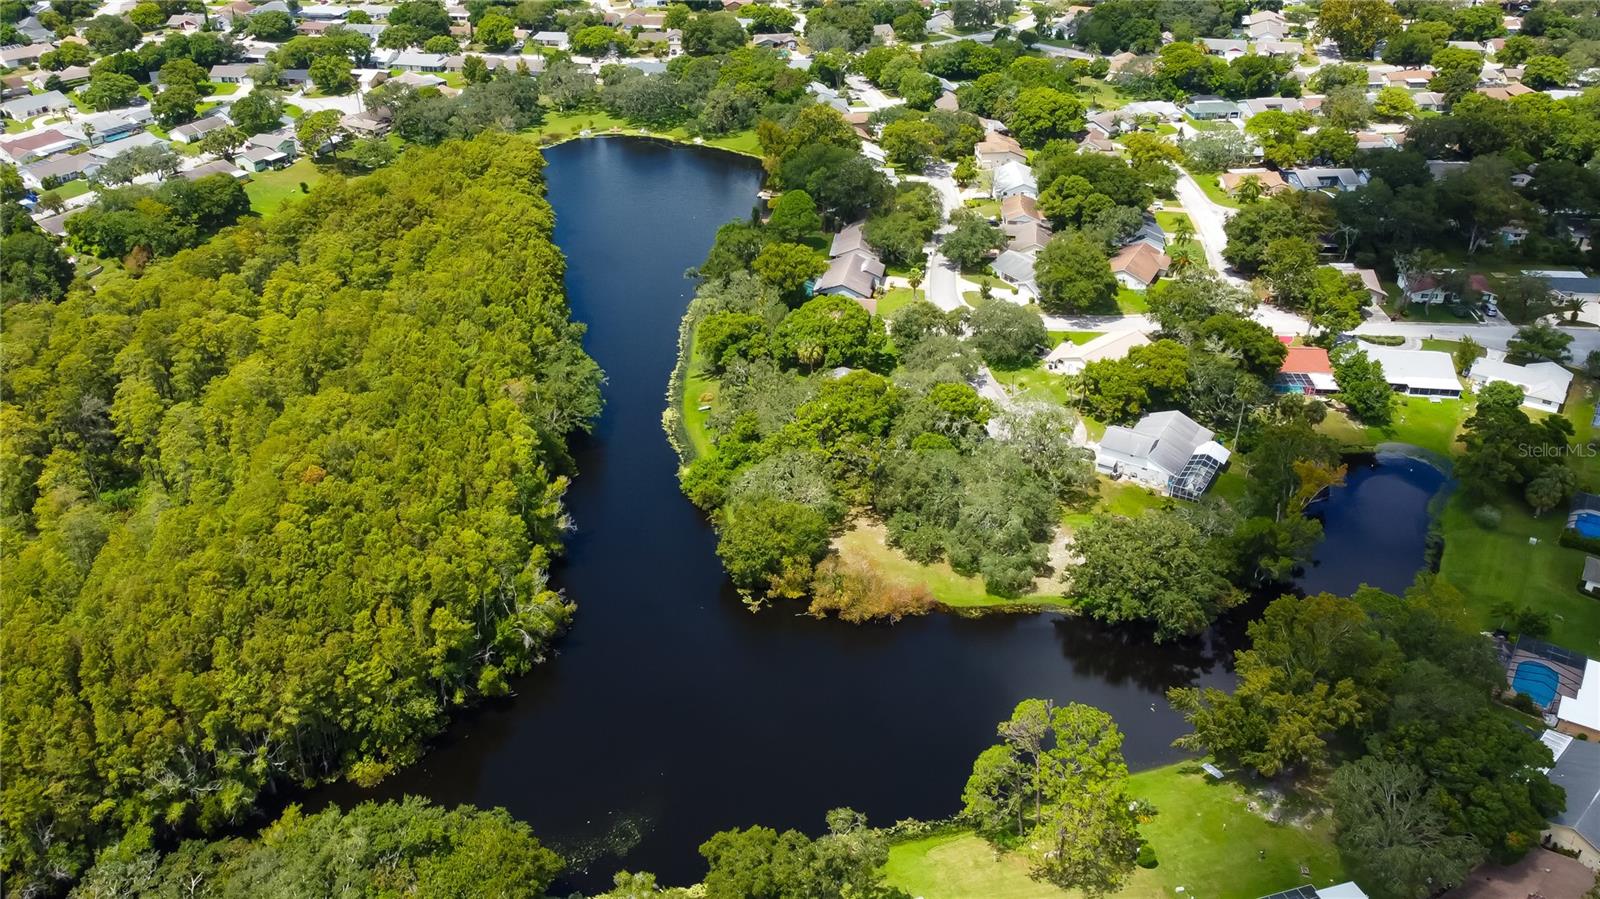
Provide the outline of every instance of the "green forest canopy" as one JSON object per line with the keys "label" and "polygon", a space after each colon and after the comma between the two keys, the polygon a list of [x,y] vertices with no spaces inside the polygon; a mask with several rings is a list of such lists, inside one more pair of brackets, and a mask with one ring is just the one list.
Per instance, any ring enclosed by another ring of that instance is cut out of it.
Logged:
{"label": "green forest canopy", "polygon": [[133,277],[116,274],[93,291],[79,285],[62,302],[19,302],[4,309],[2,546],[8,561],[0,646],[7,661],[0,689],[0,822],[4,822],[3,875],[14,889],[59,882],[83,870],[95,846],[240,822],[272,781],[307,783],[343,776],[368,784],[415,758],[450,707],[505,690],[507,677],[528,669],[570,618],[571,606],[546,584],[546,567],[565,523],[561,499],[571,468],[564,439],[598,413],[600,370],[580,349],[581,326],[569,321],[538,150],[530,142],[494,135],[410,153],[395,167],[354,183],[334,178],[270,222],[250,221]]}

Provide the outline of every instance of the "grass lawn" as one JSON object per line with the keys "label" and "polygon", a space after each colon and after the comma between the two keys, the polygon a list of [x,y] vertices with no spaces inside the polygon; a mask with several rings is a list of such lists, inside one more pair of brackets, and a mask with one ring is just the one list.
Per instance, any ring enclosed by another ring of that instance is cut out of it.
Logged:
{"label": "grass lawn", "polygon": [[64,183],[46,192],[52,193],[64,201],[87,193],[94,188],[86,179],[79,178]]}
{"label": "grass lawn", "polygon": [[[887,545],[885,528],[876,522],[860,521],[853,528],[834,540],[833,547],[843,560],[865,562],[887,581],[925,586],[941,603],[951,607],[974,608],[1005,606],[1065,605],[1068,601],[1059,594],[1031,594],[1014,599],[993,595],[986,590],[982,578],[964,576],[954,571],[946,561],[925,565],[909,559],[897,549]],[[1059,591],[1060,581],[1051,581]]]}
{"label": "grass lawn", "polygon": [[1131,289],[1124,286],[1119,286],[1116,298],[1116,306],[1121,313],[1127,315],[1140,314],[1148,311],[1149,307],[1145,292]]}
{"label": "grass lawn", "polygon": [[297,105],[285,103],[282,110],[293,119],[298,119],[302,117],[304,113],[303,109]]}
{"label": "grass lawn", "polygon": [[682,400],[682,417],[692,450],[697,457],[709,453],[713,449],[709,433],[706,428],[706,421],[712,409],[700,407],[713,407],[720,385],[716,380],[691,373],[697,368],[692,365],[690,374],[685,378]]}
{"label": "grass lawn", "polygon": [[4,123],[5,129],[5,133],[19,133],[27,130],[30,126],[30,122],[26,121],[20,121],[7,117]]}
{"label": "grass lawn", "polygon": [[302,196],[301,182],[313,188],[324,176],[309,158],[302,157],[286,168],[252,175],[245,188],[250,200],[252,211],[263,216],[269,216],[277,212],[285,201]]}
{"label": "grass lawn", "polygon": [[989,272],[970,273],[963,272],[961,277],[980,285],[988,284],[992,292],[1013,294],[1017,293],[1017,288]]}
{"label": "grass lawn", "polygon": [[[1576,590],[1586,553],[1558,545],[1565,520],[1565,503],[1535,519],[1520,496],[1505,495],[1493,503],[1503,514],[1499,527],[1492,531],[1482,529],[1471,517],[1472,504],[1458,494],[1447,505],[1441,521],[1445,544],[1440,574],[1461,591],[1480,624],[1486,628],[1497,624],[1490,610],[1495,604],[1510,601],[1550,613],[1553,626],[1548,640],[1590,655],[1600,655],[1600,602]],[[1599,389],[1592,379],[1576,377],[1563,412],[1574,425],[1576,446],[1591,444],[1598,436],[1591,423]],[[1600,491],[1600,458],[1579,453],[1568,462],[1578,476],[1578,490]]]}
{"label": "grass lawn", "polygon": [[1170,235],[1176,231],[1180,222],[1190,221],[1188,214],[1184,212],[1164,211],[1154,213],[1157,222],[1164,232]]}
{"label": "grass lawn", "polygon": [[1600,655],[1600,601],[1580,593],[1577,588],[1586,555],[1582,550],[1561,547],[1558,542],[1565,520],[1564,505],[1535,519],[1520,498],[1508,496],[1495,503],[1503,515],[1499,527],[1492,531],[1483,529],[1471,517],[1472,505],[1458,493],[1447,505],[1441,519],[1445,548],[1441,563],[1441,577],[1462,591],[1467,607],[1486,629],[1497,624],[1490,610],[1494,605],[1508,601],[1548,612],[1553,620],[1548,640],[1592,656]]}
{"label": "grass lawn", "polygon": [[1088,104],[1093,107],[1105,110],[1111,110],[1121,108],[1125,103],[1123,97],[1116,91],[1115,87],[1104,80],[1085,76],[1079,79],[1078,83],[1082,90],[1081,95],[1086,96]]}
{"label": "grass lawn", "polygon": [[[658,137],[692,144],[693,140],[683,128],[660,132],[647,131],[620,118],[601,111],[578,111],[576,112],[547,114],[542,125],[527,132],[544,143],[555,143],[588,131],[594,134],[613,133]],[[759,144],[753,129],[719,137],[707,138],[702,141],[705,145],[753,156],[761,155]]]}
{"label": "grass lawn", "polygon": [[[1476,322],[1471,316],[1463,316],[1451,311],[1448,304],[1429,304],[1415,303],[1407,305],[1402,312],[1391,303],[1384,306],[1386,313],[1396,320],[1455,324]],[[1391,297],[1399,294],[1398,285],[1390,288]]]}
{"label": "grass lawn", "polygon": [[[1164,899],[1194,893],[1206,899],[1251,899],[1309,881],[1322,887],[1345,880],[1326,820],[1312,825],[1274,824],[1249,809],[1250,794],[1232,781],[1214,782],[1203,776],[1195,763],[1182,763],[1133,775],[1129,794],[1150,800],[1158,812],[1140,831],[1156,851],[1159,864],[1155,869],[1136,869],[1123,889],[1112,895],[1129,899]],[[901,843],[891,848],[885,874],[889,883],[923,899],[964,899],[977,896],[1022,899],[1061,899],[1076,895],[1030,879],[1025,859],[1011,853],[999,858],[984,840],[965,830]],[[1312,872],[1309,878],[1299,875],[1302,864]]]}
{"label": "grass lawn", "polygon": [[965,201],[965,208],[970,209],[987,218],[998,218],[1001,212],[1001,205],[998,200],[988,199],[974,199]]}
{"label": "grass lawn", "polygon": [[1052,347],[1064,341],[1069,341],[1077,345],[1083,345],[1100,336],[1105,332],[1091,331],[1048,331],[1047,336]]}
{"label": "grass lawn", "polygon": [[1430,338],[1424,338],[1421,342],[1421,349],[1427,351],[1438,351],[1453,354],[1461,346],[1459,341]]}
{"label": "grass lawn", "polygon": [[1192,177],[1211,200],[1217,204],[1232,208],[1238,208],[1239,205],[1235,199],[1229,195],[1221,187],[1216,174],[1200,172],[1191,172]]}
{"label": "grass lawn", "polygon": [[204,93],[210,96],[228,96],[237,92],[241,85],[237,83],[217,82],[209,82]]}
{"label": "grass lawn", "polygon": [[993,369],[994,378],[1020,399],[1038,401],[1059,405],[1065,405],[1067,401],[1067,392],[1064,376],[1047,371],[1040,367],[1008,370]]}
{"label": "grass lawn", "polygon": [[921,290],[914,291],[909,288],[892,288],[878,299],[876,310],[880,317],[888,318],[895,312],[917,299],[921,299]]}
{"label": "grass lawn", "polygon": [[1435,404],[1425,398],[1402,396],[1397,398],[1396,414],[1393,423],[1385,428],[1366,426],[1352,420],[1340,412],[1330,410],[1320,429],[1349,446],[1368,450],[1378,443],[1395,442],[1412,444],[1446,456],[1452,455],[1458,447],[1454,439],[1468,413],[1465,400],[1443,400]]}

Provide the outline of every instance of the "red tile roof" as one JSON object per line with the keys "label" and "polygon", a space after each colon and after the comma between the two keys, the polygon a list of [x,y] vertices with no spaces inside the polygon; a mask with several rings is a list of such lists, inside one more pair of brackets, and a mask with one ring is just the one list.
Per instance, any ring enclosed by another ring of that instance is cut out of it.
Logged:
{"label": "red tile roof", "polygon": [[1317,347],[1298,346],[1288,348],[1288,353],[1280,371],[1290,373],[1320,373],[1331,374],[1332,370],[1327,350]]}

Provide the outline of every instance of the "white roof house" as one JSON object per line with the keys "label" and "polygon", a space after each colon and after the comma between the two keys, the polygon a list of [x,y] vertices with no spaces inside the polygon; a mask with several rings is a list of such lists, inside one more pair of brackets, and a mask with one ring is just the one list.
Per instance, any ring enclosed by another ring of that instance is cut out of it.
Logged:
{"label": "white roof house", "polygon": [[1461,382],[1456,374],[1452,357],[1442,351],[1408,350],[1363,344],[1362,349],[1368,357],[1381,365],[1389,383],[1396,391],[1415,396],[1459,397],[1462,390]]}
{"label": "white roof house", "polygon": [[59,91],[52,90],[38,94],[18,97],[0,104],[0,110],[5,116],[21,121],[48,112],[56,112],[72,108],[73,103]]}
{"label": "white roof house", "polygon": [[1035,258],[1033,254],[1008,249],[1002,253],[991,263],[991,267],[1000,278],[1008,283],[1032,293],[1038,292],[1035,281]]}
{"label": "white roof house", "polygon": [[1032,171],[1026,164],[1015,161],[1008,161],[997,166],[993,171],[991,195],[996,199],[1002,199],[1019,193],[1034,197],[1038,197],[1038,186]]}
{"label": "white roof house", "polygon": [[1178,411],[1162,411],[1145,416],[1132,428],[1114,425],[1107,428],[1096,449],[1096,466],[1104,474],[1126,477],[1179,498],[1198,499],[1230,458],[1230,452],[1215,441],[1213,432]]}
{"label": "white roof house", "polygon": [[1576,696],[1561,696],[1557,711],[1557,719],[1591,731],[1600,732],[1600,663],[1592,659],[1587,659],[1584,674]]}
{"label": "white roof house", "polygon": [[1559,412],[1564,404],[1573,379],[1573,374],[1558,363],[1547,361],[1526,365],[1517,365],[1504,361],[1483,357],[1476,360],[1469,371],[1468,378],[1475,387],[1481,387],[1496,381],[1510,383],[1522,388],[1524,395],[1523,405],[1543,411]]}
{"label": "white roof house", "polygon": [[1048,354],[1044,359],[1047,370],[1067,374],[1079,374],[1090,362],[1123,359],[1133,347],[1146,345],[1151,342],[1148,335],[1139,331],[1122,331],[1102,334],[1080,345],[1065,340]]}

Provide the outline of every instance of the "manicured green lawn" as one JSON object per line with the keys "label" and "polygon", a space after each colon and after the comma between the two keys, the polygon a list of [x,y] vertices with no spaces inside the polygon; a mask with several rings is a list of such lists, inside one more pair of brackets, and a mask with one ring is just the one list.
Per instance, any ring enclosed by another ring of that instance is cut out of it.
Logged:
{"label": "manicured green lawn", "polygon": [[53,193],[61,199],[66,200],[82,195],[93,189],[91,184],[85,179],[79,178],[63,183],[46,193]]}
{"label": "manicured green lawn", "polygon": [[1062,341],[1068,341],[1081,346],[1102,335],[1105,332],[1089,331],[1049,331],[1048,336],[1051,346],[1059,345]]}
{"label": "manicured green lawn", "polygon": [[[1323,887],[1345,880],[1326,819],[1310,824],[1273,824],[1247,806],[1252,796],[1232,781],[1215,782],[1204,776],[1195,763],[1183,763],[1136,774],[1130,779],[1130,795],[1151,801],[1157,812],[1140,830],[1157,854],[1158,866],[1152,869],[1135,869],[1124,889],[1112,895],[1129,899],[1166,899],[1191,894],[1210,899],[1252,899],[1307,882]],[[960,831],[897,844],[892,848],[884,872],[889,883],[923,899],[968,899],[972,897],[1014,897],[1018,899],[1061,899],[1076,895],[1030,879],[1026,860],[1014,853],[997,857],[991,846],[969,831]],[[1309,878],[1299,874],[1302,864],[1311,872]]]}
{"label": "manicured green lawn", "polygon": [[1145,292],[1135,290],[1125,287],[1119,287],[1116,297],[1116,304],[1119,311],[1125,315],[1141,314],[1148,311],[1149,307]]}
{"label": "manicured green lawn", "polygon": [[1548,640],[1592,656],[1600,656],[1600,602],[1577,591],[1586,553],[1581,550],[1561,547],[1558,542],[1566,517],[1563,505],[1535,519],[1520,497],[1504,497],[1493,503],[1502,513],[1502,521],[1494,531],[1485,530],[1471,518],[1472,504],[1458,494],[1446,505],[1441,522],[1445,545],[1440,571],[1444,580],[1460,589],[1479,624],[1487,629],[1497,624],[1490,610],[1498,603],[1509,602],[1549,612],[1553,621]]}
{"label": "manicured green lawn", "polygon": [[1192,171],[1191,174],[1204,193],[1215,203],[1232,208],[1239,208],[1238,202],[1225,191],[1221,187],[1216,174]]}
{"label": "manicured green lawn", "polygon": [[992,369],[995,379],[1020,399],[1040,401],[1058,405],[1065,405],[1068,398],[1064,376],[1044,370],[1041,366],[1035,368],[1008,370]]}
{"label": "manicured green lawn", "polygon": [[[898,550],[887,545],[885,527],[874,522],[860,521],[852,529],[835,539],[833,546],[843,560],[865,562],[887,581],[925,586],[939,602],[952,607],[976,608],[1005,606],[1064,605],[1067,601],[1059,592],[1053,594],[1031,594],[1015,599],[998,596],[987,592],[981,577],[970,577],[959,574],[944,561],[926,565],[910,560]],[[1064,586],[1058,581],[1050,581],[1058,592]]]}
{"label": "manicured green lawn", "polygon": [[970,209],[987,218],[997,218],[1000,214],[1001,210],[999,201],[991,199],[974,200],[965,201],[965,208]]}
{"label": "manicured green lawn", "polygon": [[206,87],[205,93],[210,96],[228,96],[237,92],[241,86],[237,83],[217,82],[210,82]]}
{"label": "manicured green lawn", "polygon": [[1461,346],[1459,341],[1430,338],[1424,338],[1421,342],[1421,349],[1427,351],[1438,351],[1452,354]]}
{"label": "manicured green lawn", "polygon": [[246,192],[250,199],[252,211],[264,217],[277,213],[285,201],[294,199],[303,195],[299,185],[303,182],[309,187],[313,187],[325,176],[308,158],[302,157],[286,168],[252,175],[245,187]]}
{"label": "manicured green lawn", "polygon": [[[647,130],[602,111],[578,111],[576,112],[547,114],[543,123],[527,133],[544,142],[557,142],[578,135],[585,130],[597,135],[607,133],[645,135]],[[755,133],[753,129],[725,136],[708,138],[701,141],[706,145],[744,154],[758,156],[762,153]],[[694,141],[683,128],[661,132],[648,132],[648,135],[689,143]]]}
{"label": "manicured green lawn", "polygon": [[1104,110],[1117,109],[1125,105],[1125,101],[1112,85],[1101,79],[1086,77],[1080,78],[1078,82],[1089,105]]}
{"label": "manicured green lawn", "polygon": [[1160,227],[1169,235],[1176,232],[1180,222],[1191,222],[1190,218],[1185,212],[1163,211],[1155,212],[1155,217]]}
{"label": "manicured green lawn", "polygon": [[923,298],[921,290],[914,291],[909,288],[893,288],[878,298],[877,307],[877,314],[882,317],[888,317],[914,300]]}
{"label": "manicured green lawn", "polygon": [[1353,448],[1369,449],[1378,443],[1393,442],[1412,444],[1446,456],[1452,455],[1458,448],[1455,437],[1468,414],[1467,401],[1446,399],[1434,404],[1425,398],[1404,396],[1398,397],[1394,421],[1387,427],[1363,426],[1337,411],[1330,411],[1320,429]]}
{"label": "manicured green lawn", "polygon": [[701,406],[713,407],[720,386],[717,380],[693,374],[695,366],[691,366],[691,374],[685,378],[682,400],[682,418],[692,450],[697,457],[711,452],[713,448],[710,436],[706,428],[706,421],[712,409]]}
{"label": "manicured green lawn", "polygon": [[[1118,515],[1126,517],[1137,517],[1151,510],[1171,507],[1176,502],[1128,481],[1116,481],[1104,476],[1098,476],[1098,495],[1092,509],[1070,511],[1063,516],[1063,524],[1069,531],[1085,526],[1096,518],[1106,515]],[[1090,425],[1086,418],[1085,425]]]}

